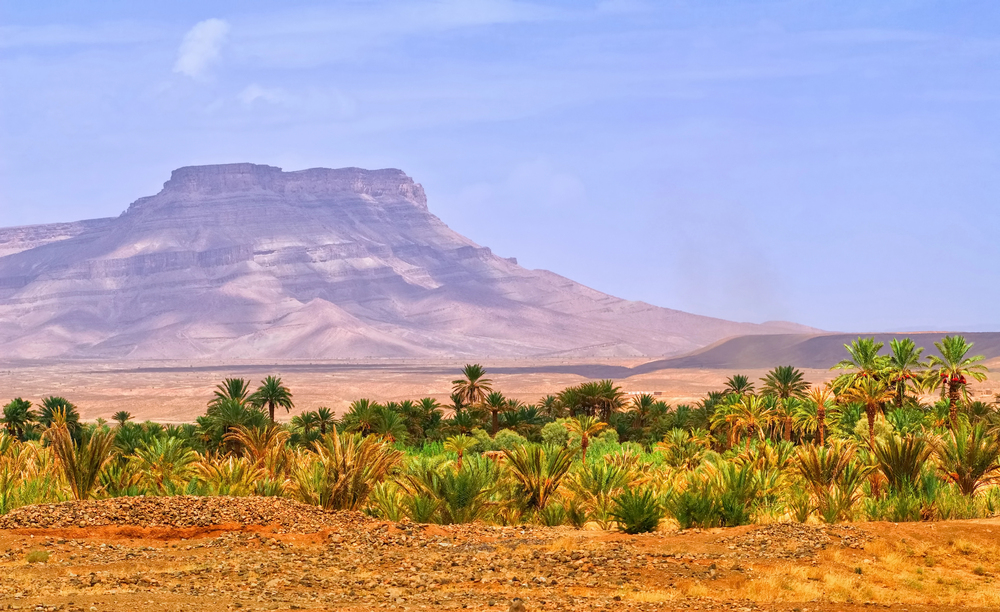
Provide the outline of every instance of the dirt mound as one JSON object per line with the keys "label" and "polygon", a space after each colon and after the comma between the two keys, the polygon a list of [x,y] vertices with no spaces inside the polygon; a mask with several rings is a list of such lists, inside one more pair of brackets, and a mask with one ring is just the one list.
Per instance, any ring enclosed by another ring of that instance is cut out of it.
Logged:
{"label": "dirt mound", "polygon": [[729,550],[736,550],[748,556],[778,559],[791,559],[813,557],[820,551],[832,545],[849,548],[860,549],[873,537],[859,528],[846,525],[831,525],[819,526],[796,523],[777,523],[756,528],[739,535],[722,538],[717,542],[728,544]]}
{"label": "dirt mound", "polygon": [[170,497],[125,497],[102,500],[65,502],[21,507],[0,518],[0,529],[57,528],[119,526],[185,528],[224,525],[250,525],[275,526],[282,532],[310,533],[351,524],[358,525],[375,522],[359,513],[349,512],[329,512],[317,507],[282,498],[270,497],[218,497],[174,496]]}

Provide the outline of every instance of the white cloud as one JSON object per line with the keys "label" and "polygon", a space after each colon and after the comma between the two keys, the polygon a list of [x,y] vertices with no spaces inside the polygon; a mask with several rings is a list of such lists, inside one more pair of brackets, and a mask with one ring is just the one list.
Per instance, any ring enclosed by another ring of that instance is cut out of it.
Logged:
{"label": "white cloud", "polygon": [[221,19],[213,18],[199,22],[187,32],[180,46],[177,60],[174,67],[175,72],[194,78],[203,78],[212,64],[217,61],[230,28],[228,23]]}

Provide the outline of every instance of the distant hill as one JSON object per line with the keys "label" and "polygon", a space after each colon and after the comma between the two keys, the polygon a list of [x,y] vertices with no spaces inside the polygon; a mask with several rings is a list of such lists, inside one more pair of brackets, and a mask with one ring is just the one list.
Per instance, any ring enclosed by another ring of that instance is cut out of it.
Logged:
{"label": "distant hill", "polygon": [[[667,369],[696,368],[732,370],[770,368],[780,365],[791,365],[802,368],[827,369],[848,356],[844,346],[859,337],[874,337],[877,341],[885,343],[887,352],[889,342],[894,338],[910,337],[917,345],[925,348],[924,355],[937,354],[934,345],[948,332],[920,332],[916,333],[873,334],[827,334],[817,335],[785,334],[762,336],[748,336],[726,339],[705,348],[683,356],[655,361],[630,369],[628,375],[640,374]],[[961,334],[975,345],[971,354],[983,355],[988,359],[1000,357],[1000,332],[977,332]]]}
{"label": "distant hill", "polygon": [[119,218],[0,230],[0,358],[11,360],[48,358],[153,359],[328,359],[349,357],[666,356],[683,354],[730,336],[817,331],[794,323],[736,323],[615,298],[544,270],[528,270],[452,231],[428,210],[423,188],[400,170],[316,169],[290,172],[264,165],[232,164],[176,169],[159,194],[137,200]]}

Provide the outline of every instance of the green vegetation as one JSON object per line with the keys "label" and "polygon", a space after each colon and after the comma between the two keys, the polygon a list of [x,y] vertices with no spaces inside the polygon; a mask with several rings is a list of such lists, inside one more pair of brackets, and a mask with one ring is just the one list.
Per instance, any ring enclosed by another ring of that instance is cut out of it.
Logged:
{"label": "green vegetation", "polygon": [[[852,341],[832,383],[812,386],[794,366],[777,366],[757,382],[739,373],[695,404],[670,406],[648,394],[627,395],[611,380],[586,382],[543,397],[534,406],[504,395],[480,364],[468,364],[453,383],[449,404],[430,398],[384,403],[368,399],[355,400],[339,420],[328,407],[301,413],[285,424],[274,423],[276,408],[293,409],[292,393],[278,377],[267,376],[255,390],[247,379],[228,378],[218,385],[197,423],[174,426],[136,422],[126,410],[113,415],[114,425],[81,423],[77,407],[63,397],[45,397],[37,405],[18,397],[4,406],[0,442],[0,514],[30,503],[134,495],[282,495],[329,509],[359,510],[389,520],[447,523],[485,521],[500,524],[589,525],[635,533],[656,530],[665,520],[684,528],[740,525],[774,520],[832,522],[862,519],[904,521],[992,516],[1000,512],[1000,409],[996,402],[972,401],[967,386],[988,374],[964,338],[955,336],[935,344],[938,354],[926,358],[910,339],[893,340],[888,348],[868,337]],[[941,400],[923,404],[920,399],[937,393]]]}

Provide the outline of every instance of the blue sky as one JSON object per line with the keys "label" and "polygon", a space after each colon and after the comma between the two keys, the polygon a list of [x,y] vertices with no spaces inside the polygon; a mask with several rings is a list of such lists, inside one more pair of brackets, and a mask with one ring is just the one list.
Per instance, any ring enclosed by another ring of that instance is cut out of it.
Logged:
{"label": "blue sky", "polygon": [[157,192],[175,166],[248,161],[296,169],[321,166],[400,167],[426,187],[431,210],[456,230],[531,268],[546,268],[614,295],[723,318],[751,321],[782,319],[843,331],[930,329],[1000,330],[1000,16],[1000,3],[992,1],[693,1],[516,2],[508,0],[411,0],[403,2],[37,2],[0,0],[0,227],[118,215],[135,198]]}

